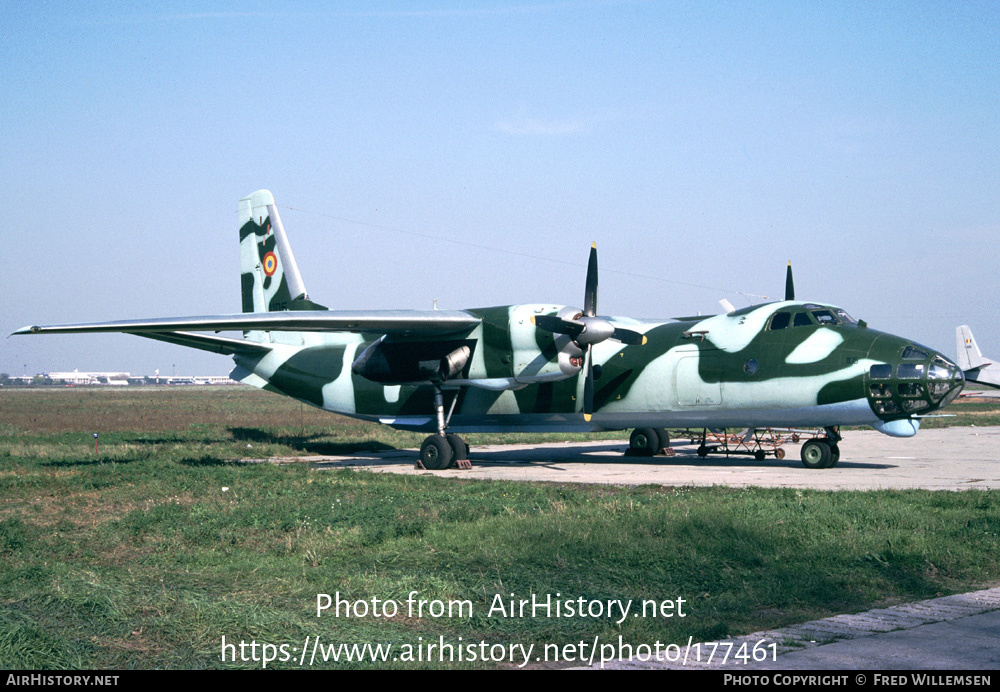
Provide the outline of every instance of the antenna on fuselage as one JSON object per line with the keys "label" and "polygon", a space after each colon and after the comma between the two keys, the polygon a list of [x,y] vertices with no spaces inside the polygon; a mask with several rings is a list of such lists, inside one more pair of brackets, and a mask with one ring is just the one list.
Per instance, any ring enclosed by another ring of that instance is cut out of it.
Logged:
{"label": "antenna on fuselage", "polygon": [[787,266],[786,275],[785,298],[786,301],[790,301],[794,300],[794,286],[791,262],[790,259]]}

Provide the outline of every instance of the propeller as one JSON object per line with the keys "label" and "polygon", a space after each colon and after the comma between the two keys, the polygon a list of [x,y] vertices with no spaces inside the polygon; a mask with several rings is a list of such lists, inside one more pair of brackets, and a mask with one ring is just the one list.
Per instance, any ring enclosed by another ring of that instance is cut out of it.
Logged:
{"label": "propeller", "polygon": [[597,316],[598,290],[598,268],[596,243],[593,243],[590,252],[585,288],[584,309],[569,320],[555,315],[539,315],[532,317],[532,322],[541,330],[569,336],[578,347],[584,351],[586,374],[585,380],[583,409],[585,420],[589,421],[593,411],[594,397],[594,373],[591,350],[593,345],[611,339],[629,345],[641,345],[646,343],[646,336],[636,331],[616,327],[607,320]]}
{"label": "propeller", "polygon": [[785,301],[790,301],[794,300],[794,287],[791,261],[789,261],[786,272]]}

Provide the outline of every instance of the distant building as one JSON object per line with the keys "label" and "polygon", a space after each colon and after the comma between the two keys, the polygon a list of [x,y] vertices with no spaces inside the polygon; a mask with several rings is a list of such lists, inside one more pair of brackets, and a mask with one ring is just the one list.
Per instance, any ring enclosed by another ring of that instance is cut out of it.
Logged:
{"label": "distant building", "polygon": [[127,380],[129,373],[85,372],[75,370],[71,372],[49,372],[43,373],[44,377],[57,384],[89,385],[100,384],[108,384],[109,380]]}
{"label": "distant building", "polygon": [[[212,385],[239,384],[227,376],[134,376],[127,372],[82,372],[78,370],[70,372],[45,372],[41,377],[47,383],[78,386],[91,385],[118,386],[135,386],[160,384],[165,385]],[[8,377],[9,384],[28,384],[37,383],[39,376]]]}

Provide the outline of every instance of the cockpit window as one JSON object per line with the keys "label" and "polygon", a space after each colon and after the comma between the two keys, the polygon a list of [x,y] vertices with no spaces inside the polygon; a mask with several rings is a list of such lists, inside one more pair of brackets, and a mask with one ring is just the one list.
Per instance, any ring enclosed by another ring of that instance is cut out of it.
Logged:
{"label": "cockpit window", "polygon": [[791,313],[783,312],[775,313],[771,320],[769,330],[778,330],[788,328],[791,318]]}
{"label": "cockpit window", "polygon": [[924,370],[924,366],[921,364],[899,364],[897,372],[900,379],[919,379],[922,377]]}
{"label": "cockpit window", "polygon": [[835,325],[839,324],[838,318],[829,310],[817,310],[812,313],[819,324],[824,325]]}
{"label": "cockpit window", "polygon": [[800,312],[795,314],[793,322],[793,327],[807,326],[811,326],[813,324],[809,318],[809,314],[805,312]]}
{"label": "cockpit window", "polygon": [[926,360],[929,356],[929,354],[913,347],[908,347],[903,351],[902,358],[908,360]]}
{"label": "cockpit window", "polygon": [[838,309],[836,312],[837,315],[843,323],[850,325],[856,325],[858,322],[851,316],[842,309]]}

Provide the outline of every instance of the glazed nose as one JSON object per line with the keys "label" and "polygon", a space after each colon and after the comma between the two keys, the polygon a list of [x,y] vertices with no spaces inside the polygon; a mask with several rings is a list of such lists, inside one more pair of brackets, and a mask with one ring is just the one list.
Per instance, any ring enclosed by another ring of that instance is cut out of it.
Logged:
{"label": "glazed nose", "polygon": [[965,382],[964,372],[955,364],[939,353],[935,353],[927,369],[927,388],[928,394],[935,409],[943,408],[952,402],[964,388]]}
{"label": "glazed nose", "polygon": [[955,399],[964,387],[965,379],[963,371],[940,353],[923,351],[908,346],[903,351],[902,357],[883,364],[872,366],[869,375],[869,399],[875,412],[883,416],[900,416],[924,414],[945,407]]}

